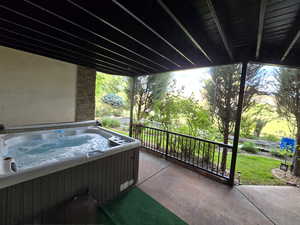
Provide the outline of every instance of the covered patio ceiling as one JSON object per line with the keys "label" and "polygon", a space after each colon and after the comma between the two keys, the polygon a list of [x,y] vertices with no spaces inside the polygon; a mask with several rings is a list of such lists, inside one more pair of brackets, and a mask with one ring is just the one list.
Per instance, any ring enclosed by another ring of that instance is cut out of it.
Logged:
{"label": "covered patio ceiling", "polygon": [[292,66],[300,66],[300,0],[171,0],[62,0],[58,1],[44,0],[1,0],[0,5],[0,45],[14,48],[89,67],[108,73],[133,76],[149,74],[207,66],[221,65],[244,61],[251,61]]}

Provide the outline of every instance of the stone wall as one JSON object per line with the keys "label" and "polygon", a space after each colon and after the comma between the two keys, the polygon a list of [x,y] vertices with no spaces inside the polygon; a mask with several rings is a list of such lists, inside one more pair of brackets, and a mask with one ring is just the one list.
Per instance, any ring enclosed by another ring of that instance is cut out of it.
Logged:
{"label": "stone wall", "polygon": [[77,81],[76,102],[76,108],[75,121],[77,121],[94,120],[95,116],[95,92],[96,74],[96,70],[81,66],[78,66],[77,71]]}

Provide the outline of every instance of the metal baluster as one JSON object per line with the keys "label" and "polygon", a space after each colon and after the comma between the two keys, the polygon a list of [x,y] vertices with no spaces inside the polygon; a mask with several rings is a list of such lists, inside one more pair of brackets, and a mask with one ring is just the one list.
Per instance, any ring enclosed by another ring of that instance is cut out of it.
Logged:
{"label": "metal baluster", "polygon": [[212,162],[212,172],[214,169],[214,163],[215,149],[215,145],[213,145],[213,149]]}
{"label": "metal baluster", "polygon": [[205,151],[204,153],[205,145],[207,143],[203,142],[202,147],[202,168],[204,168],[204,161]]}
{"label": "metal baluster", "polygon": [[180,139],[178,135],[175,135],[176,139],[175,137],[176,143],[176,158],[179,159],[179,155],[177,154],[179,154],[180,146]]}
{"label": "metal baluster", "polygon": [[190,164],[191,163],[191,159],[192,149],[192,139],[190,138],[188,149],[188,155]]}
{"label": "metal baluster", "polygon": [[199,166],[200,150],[201,148],[201,142],[200,141],[196,141],[198,142],[197,155],[197,166]]}
{"label": "metal baluster", "polygon": [[196,153],[196,148],[197,140],[193,140],[193,158],[192,162],[194,166],[195,162],[193,161],[195,161]]}
{"label": "metal baluster", "polygon": [[211,144],[209,142],[208,144],[208,149],[207,147],[208,151],[208,156],[207,165],[207,169],[209,169],[210,153]]}
{"label": "metal baluster", "polygon": [[181,137],[181,160],[184,161],[183,156],[184,158],[183,149],[182,151],[184,142],[184,137]]}
{"label": "metal baluster", "polygon": [[220,151],[220,145],[218,145],[218,157],[217,168],[217,172],[219,175],[219,163],[220,157],[220,153],[221,149]]}
{"label": "metal baluster", "polygon": [[147,128],[147,148],[150,148],[150,130],[151,129]]}
{"label": "metal baluster", "polygon": [[166,138],[166,158],[168,156],[169,148],[169,132],[167,132],[166,135],[167,135]]}

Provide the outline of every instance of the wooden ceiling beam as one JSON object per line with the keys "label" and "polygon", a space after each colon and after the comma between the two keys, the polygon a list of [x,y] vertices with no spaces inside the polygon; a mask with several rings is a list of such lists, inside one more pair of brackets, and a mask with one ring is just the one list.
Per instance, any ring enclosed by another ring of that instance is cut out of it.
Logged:
{"label": "wooden ceiling beam", "polygon": [[126,47],[99,34],[83,26],[72,21],[45,8],[29,0],[25,0],[23,1],[31,5],[60,19],[86,32],[104,40],[109,43],[118,47],[124,50],[133,54],[138,57],[143,59],[144,60],[156,65],[157,66],[163,69],[167,70],[171,69],[169,68],[168,67],[156,62],[155,61],[144,56]]}
{"label": "wooden ceiling beam", "polygon": [[159,0],[157,1],[159,4],[164,10],[172,19],[180,28],[183,32],[189,39],[198,50],[212,63],[213,61],[208,55],[201,45],[197,42],[194,38],[184,26],[173,13],[168,7],[162,0]]}
{"label": "wooden ceiling beam", "polygon": [[151,72],[156,71],[158,70],[138,60],[134,59],[107,48],[103,46],[88,40],[82,38],[76,35],[49,24],[41,21],[37,19],[10,8],[0,4],[0,8],[1,8],[13,13],[30,20],[40,24],[44,26],[48,27],[54,30],[62,33],[76,39],[87,43],[95,47],[111,53],[127,60],[133,62],[151,70]]}
{"label": "wooden ceiling beam", "polygon": [[300,30],[298,30],[298,31],[287,48],[284,53],[282,57],[281,58],[282,63],[287,57],[294,46],[295,44],[298,40],[300,36]]}
{"label": "wooden ceiling beam", "polygon": [[[101,59],[98,57],[99,55],[101,58],[105,58],[115,62],[121,64],[127,68],[133,68],[143,73],[148,73],[150,72],[140,68],[139,68],[124,62],[107,56],[97,52],[92,51],[88,49],[78,45],[61,39],[37,30],[30,28],[26,26],[21,25],[9,20],[0,17],[0,21],[3,21],[4,23],[12,25],[18,28],[18,27],[29,31],[33,33],[37,33],[38,34],[60,42],[64,44],[64,45],[68,45],[76,48],[81,50],[80,52],[82,53],[80,54],[86,54],[82,52],[81,52],[82,51],[90,53],[88,54],[96,55],[98,56],[92,58],[100,62],[113,66],[123,69],[125,69],[123,67],[117,64],[111,63]],[[53,44],[54,47],[60,48],[62,46],[55,45]],[[71,49],[66,48],[65,47],[66,51],[71,51]],[[1,26],[0,28],[1,30]]]}
{"label": "wooden ceiling beam", "polygon": [[256,51],[255,58],[257,59],[259,58],[261,46],[263,34],[264,25],[264,21],[266,9],[267,1],[269,0],[261,0],[260,5],[259,18],[258,27],[257,40]]}
{"label": "wooden ceiling beam", "polygon": [[83,11],[89,15],[93,17],[102,23],[106,25],[120,33],[129,38],[140,45],[162,58],[166,60],[177,67],[181,68],[181,65],[180,65],[156,50],[137,39],[131,35],[120,29],[114,25],[102,18],[88,10],[87,9],[71,0],[67,0],[67,2],[68,2],[79,9]]}
{"label": "wooden ceiling beam", "polygon": [[220,35],[225,48],[231,60],[234,61],[233,53],[232,49],[229,44],[227,36],[220,21],[214,6],[211,0],[207,0],[207,4],[214,21],[217,27],[218,31]]}
{"label": "wooden ceiling beam", "polygon": [[143,20],[138,17],[123,5],[116,0],[112,0],[112,2],[116,4],[119,7],[125,12],[129,15],[146,28],[150,31],[160,39],[164,42],[171,48],[174,50],[180,55],[187,61],[193,65],[195,65],[195,63],[185,55],[178,49],[166,39],[151,27],[144,22]]}
{"label": "wooden ceiling beam", "polygon": [[[68,56],[69,55],[79,58],[84,59],[89,61],[93,64],[100,67],[115,71],[124,72],[129,72],[128,68],[116,67],[115,65],[111,66],[112,65],[108,66],[102,63],[106,63],[107,65],[107,62],[100,61],[92,58],[74,51],[58,46],[49,43],[39,39],[14,31],[6,29],[7,28],[0,27],[0,32],[1,30],[14,35],[19,36],[28,40],[31,42],[35,43],[34,45],[39,47],[40,48],[44,49],[45,47],[43,46],[49,46],[52,51],[64,55]],[[0,34],[0,36],[5,37],[8,39],[11,39],[15,41],[15,39],[3,34]],[[24,43],[30,44],[30,43],[23,40]],[[60,49],[58,50],[53,50],[55,49]],[[41,44],[36,44],[39,43]]]}

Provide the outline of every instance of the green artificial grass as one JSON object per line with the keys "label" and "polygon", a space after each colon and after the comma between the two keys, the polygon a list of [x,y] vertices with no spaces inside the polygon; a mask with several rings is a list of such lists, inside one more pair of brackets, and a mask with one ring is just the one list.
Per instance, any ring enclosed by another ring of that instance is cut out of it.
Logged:
{"label": "green artificial grass", "polygon": [[170,211],[161,205],[156,201],[138,188],[135,188],[125,193],[116,199],[100,208],[101,215],[101,225],[156,225],[160,224],[165,225],[188,225],[186,223]]}

